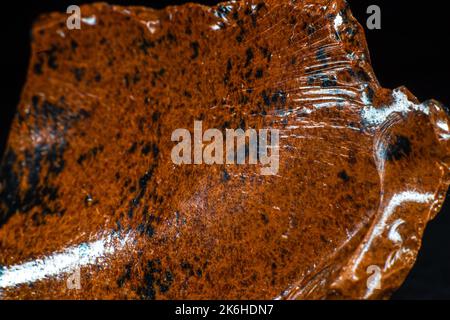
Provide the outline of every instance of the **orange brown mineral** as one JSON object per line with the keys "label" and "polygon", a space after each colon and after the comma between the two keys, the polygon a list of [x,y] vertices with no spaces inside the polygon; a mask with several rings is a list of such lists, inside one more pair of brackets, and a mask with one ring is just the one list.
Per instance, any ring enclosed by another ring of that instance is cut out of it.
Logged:
{"label": "orange brown mineral", "polygon": [[[243,1],[225,2],[213,7],[191,4],[158,10],[142,7],[120,7],[100,3],[81,6],[81,29],[67,29],[65,12],[44,15],[34,24],[30,67],[0,169],[0,296],[5,299],[273,299],[388,298],[401,284],[414,263],[425,226],[439,211],[449,184],[450,143],[449,118],[442,105],[433,100],[421,103],[405,88],[390,90],[381,88],[372,69],[363,31],[343,0],[285,0]],[[261,175],[261,164],[175,164],[171,158],[173,130],[184,127],[192,133],[195,121],[202,121],[203,128],[258,130],[269,128],[279,130],[279,169],[274,175]]]}

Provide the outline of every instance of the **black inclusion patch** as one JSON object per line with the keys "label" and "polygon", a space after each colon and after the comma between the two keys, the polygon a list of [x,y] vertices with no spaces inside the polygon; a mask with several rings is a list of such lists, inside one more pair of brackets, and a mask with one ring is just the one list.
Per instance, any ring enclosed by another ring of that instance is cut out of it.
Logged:
{"label": "black inclusion patch", "polygon": [[196,59],[199,55],[199,43],[197,42],[191,42],[191,48],[193,52],[191,56],[191,59]]}
{"label": "black inclusion patch", "polygon": [[5,154],[3,162],[0,168],[0,182],[1,186],[0,191],[0,227],[9,220],[10,217],[17,211],[18,211],[21,205],[20,192],[20,178],[19,174],[14,169],[14,163],[16,163],[17,159],[16,153],[12,149],[8,149]]}
{"label": "black inclusion patch", "polygon": [[350,179],[350,178],[346,172],[347,171],[343,170],[338,173],[338,177],[344,181],[344,182],[348,182]]}
{"label": "black inclusion patch", "polygon": [[123,287],[125,283],[131,279],[131,269],[132,265],[130,264],[129,264],[125,266],[125,270],[121,276],[117,279],[117,284],[119,288]]}
{"label": "black inclusion patch", "polygon": [[154,260],[149,260],[145,269],[143,283],[144,285],[138,288],[137,292],[141,297],[143,299],[148,300],[152,300],[156,298],[157,293],[163,294],[167,292],[174,281],[174,277],[172,273],[169,269],[164,269],[159,258]]}
{"label": "black inclusion patch", "polygon": [[407,137],[399,135],[400,136],[396,136],[395,142],[388,145],[386,152],[386,159],[390,161],[399,160],[403,158],[403,157],[407,157],[410,154],[412,150],[410,141]]}
{"label": "black inclusion patch", "polygon": [[222,181],[225,182],[229,181],[230,180],[230,176],[228,172],[225,170],[223,170],[222,175]]}

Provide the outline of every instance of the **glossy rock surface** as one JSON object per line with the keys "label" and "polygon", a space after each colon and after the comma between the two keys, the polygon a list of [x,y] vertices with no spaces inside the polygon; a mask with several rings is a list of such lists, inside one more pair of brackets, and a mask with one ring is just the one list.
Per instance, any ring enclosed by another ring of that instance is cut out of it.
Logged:
{"label": "glossy rock surface", "polygon": [[[449,184],[449,119],[441,105],[433,100],[421,103],[403,87],[392,91],[380,87],[371,68],[364,33],[345,2],[340,0],[227,2],[211,8],[190,4],[159,11],[141,7],[121,7],[98,4],[82,6],[82,30],[68,30],[65,25],[67,14],[54,13],[41,17],[33,29],[32,55],[28,76],[0,170],[0,295],[4,298],[256,299],[386,298],[399,287],[416,259],[425,225],[439,211]],[[194,120],[202,120],[204,128],[276,128],[280,130],[280,168],[276,176],[263,176],[256,165],[174,165],[171,160],[171,133],[178,128],[193,128]],[[80,289],[66,285],[77,274],[80,278]]]}

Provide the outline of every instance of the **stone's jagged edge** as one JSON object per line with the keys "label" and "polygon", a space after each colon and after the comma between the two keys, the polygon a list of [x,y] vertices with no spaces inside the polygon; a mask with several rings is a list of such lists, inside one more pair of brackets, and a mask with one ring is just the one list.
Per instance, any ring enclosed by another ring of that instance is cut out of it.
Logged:
{"label": "stone's jagged edge", "polygon": [[[335,289],[331,292],[329,292],[328,286],[332,284],[334,278],[345,268],[346,264],[338,265],[333,265],[333,260],[326,265],[317,268],[319,271],[302,280],[298,283],[293,285],[280,294],[276,299],[324,299],[342,296],[346,296],[345,289],[340,291]],[[355,36],[361,44],[364,59],[361,58],[361,55],[358,55],[356,61],[358,66],[365,74],[369,82],[375,86],[376,90],[380,90],[381,88],[370,62],[370,55],[367,42],[363,28],[359,22],[355,19],[350,10],[348,2],[344,0],[328,0],[327,6],[336,6],[338,12],[344,13],[347,20],[347,24],[352,25],[356,30]],[[342,251],[354,248],[357,244],[353,241],[349,241],[346,246],[341,248]],[[347,49],[351,44],[341,40],[341,44]],[[326,284],[323,283],[322,277],[328,279]],[[335,258],[340,254],[337,251]]]}
{"label": "stone's jagged edge", "polygon": [[[359,279],[350,285],[348,284],[348,280],[352,278],[352,274],[348,272],[354,261],[351,256],[344,265],[333,265],[332,261],[325,266],[322,266],[320,271],[297,284],[292,287],[287,289],[279,298],[286,298],[290,299],[301,298],[330,298],[355,297],[355,290],[360,292],[356,296],[360,298],[372,298],[387,297],[390,292],[367,292],[361,288],[365,285],[363,280]],[[361,59],[361,55],[357,57],[358,66],[366,75],[368,79],[367,82],[371,83],[376,92],[381,91],[385,94],[388,90],[381,88],[370,64],[370,59],[367,45],[363,29],[350,12],[348,5],[344,0],[331,0],[327,1],[310,1],[314,3],[321,2],[329,6],[335,5],[345,14],[350,23],[356,27],[357,35],[360,41],[366,59]],[[409,259],[401,269],[401,274],[393,278],[388,290],[393,290],[399,286],[403,281],[408,271],[414,262],[414,259]],[[49,14],[37,22],[35,26],[37,31],[41,27],[45,27],[47,18],[59,17],[59,14]],[[448,174],[439,187],[440,192],[447,190],[449,182]],[[82,6],[82,8],[94,7],[98,9],[112,7],[104,3]],[[441,204],[442,206],[443,198],[433,209],[428,218],[433,218]],[[206,10],[217,7],[221,5],[226,5],[227,1],[212,7],[208,7],[195,4],[187,4],[187,6],[200,6]],[[414,193],[404,195],[405,199],[416,198],[422,199],[422,195]],[[424,103],[424,105],[435,104],[439,110],[444,109],[436,103],[431,101]],[[350,241],[346,245],[350,248],[355,248],[355,244]],[[113,6],[114,10],[119,11],[125,8],[118,6]],[[415,257],[422,238],[418,237],[418,246],[415,250]],[[383,107],[383,106],[374,104],[375,109]],[[350,46],[344,41],[343,43],[344,47]],[[323,277],[328,281],[325,285],[323,282]],[[128,7],[132,10],[140,7]],[[168,7],[164,10],[171,10],[172,7]],[[395,215],[395,208],[391,210]],[[268,3],[277,2],[269,0]],[[30,66],[29,72],[33,72]],[[405,91],[402,89],[398,89],[397,91]],[[417,233],[421,235],[422,231]],[[370,250],[376,250],[375,247]]]}
{"label": "stone's jagged edge", "polygon": [[[423,230],[419,226],[417,243],[411,259],[406,262],[402,261],[395,262],[404,266],[394,274],[389,274],[383,281],[385,288],[381,291],[367,287],[366,278],[361,279],[356,276],[354,257],[350,255],[346,264],[334,265],[330,262],[318,268],[319,271],[282,292],[276,299],[340,299],[344,298],[375,299],[387,299],[403,283],[416,260],[418,252],[421,246]],[[448,122],[450,113],[444,105],[432,99],[421,103],[405,86],[392,90],[382,88],[370,63],[370,55],[364,29],[351,12],[347,0],[330,0],[328,5],[337,5],[341,12],[346,12],[346,17],[357,30],[357,36],[360,40],[366,60],[358,55],[357,64],[366,74],[369,80],[367,82],[372,84],[375,88],[369,88],[362,95],[367,96],[369,92],[373,95],[381,94],[391,96],[390,100],[393,104],[393,110],[389,113],[402,112],[406,113],[416,110],[428,114],[428,110],[435,106],[435,112],[441,120]],[[427,194],[413,193],[408,199],[407,195],[402,201],[416,201],[425,203],[436,198],[425,219],[425,225],[436,216],[442,207],[448,189],[450,185],[450,159],[447,163],[442,163],[445,173],[442,178],[435,194]],[[390,106],[372,99],[365,102],[367,108],[371,108],[374,113],[381,113],[383,109]],[[385,115],[383,121],[376,123],[367,123],[368,130],[375,130],[386,121],[389,115]],[[378,218],[376,216],[365,238],[371,238]],[[404,100],[395,107],[395,98],[402,94]],[[351,249],[354,244],[350,240],[345,246]],[[448,149],[450,149],[450,141],[448,136],[445,138]],[[391,213],[394,217],[396,207],[394,206]],[[438,136],[443,133],[435,132],[439,140],[443,140]],[[343,46],[347,47],[347,43],[343,40]],[[369,249],[377,252],[377,247]],[[448,127],[447,129],[443,135],[448,135]],[[435,121],[434,129],[438,128]],[[325,283],[322,277],[328,279]],[[373,154],[376,156],[376,149]],[[359,249],[354,246],[354,250]],[[390,258],[386,257],[386,262]]]}
{"label": "stone's jagged edge", "polygon": [[[329,284],[329,291],[319,298],[331,299],[355,298],[355,294],[361,299],[388,299],[393,292],[403,283],[415,262],[422,243],[423,232],[428,222],[434,218],[442,207],[450,184],[450,162],[447,158],[447,163],[441,162],[443,174],[435,193],[422,194],[412,191],[407,191],[402,194],[397,194],[393,196],[385,210],[380,208],[384,205],[380,202],[379,216],[374,219],[367,235],[361,246],[366,254],[371,254],[365,251],[375,237],[373,233],[377,232],[379,219],[383,220],[387,210],[393,221],[397,215],[399,221],[401,215],[396,213],[397,207],[409,201],[417,203],[434,203],[426,212],[421,226],[416,227],[416,239],[415,247],[411,250],[413,254],[408,253],[408,259],[396,258],[392,264],[398,265],[396,272],[387,274],[385,278],[379,279],[383,286],[383,291],[370,287],[364,276],[370,274],[369,268],[357,271],[360,261],[353,256],[348,259],[347,264],[340,267],[332,276],[335,280]],[[384,116],[384,120],[378,123],[368,124],[368,127],[379,128],[387,121],[391,114],[402,114],[406,116],[409,112],[418,111],[427,115],[431,114],[432,122],[439,142],[445,140],[445,144],[450,151],[450,142],[448,134],[449,112],[442,104],[432,99],[421,103],[407,88],[403,86],[393,90],[385,89],[381,87],[370,64],[366,64],[364,60],[362,66],[377,85],[379,91],[390,96],[391,106],[381,103],[374,103],[373,99],[366,104],[376,113],[383,112],[383,108],[393,108],[389,115]],[[359,34],[363,37],[366,50],[369,50],[363,28],[349,11],[350,19],[358,26]],[[295,299],[303,289],[295,289],[288,296]],[[439,121],[445,122],[446,127],[443,132],[439,132]],[[385,269],[396,269],[393,265],[387,266],[391,261],[387,255]],[[405,248],[398,248],[390,253],[395,256]],[[375,246],[367,249],[372,252],[377,251],[379,247]],[[374,150],[375,159],[378,151]],[[379,250],[386,250],[384,247]],[[380,192],[384,192],[383,188]]]}

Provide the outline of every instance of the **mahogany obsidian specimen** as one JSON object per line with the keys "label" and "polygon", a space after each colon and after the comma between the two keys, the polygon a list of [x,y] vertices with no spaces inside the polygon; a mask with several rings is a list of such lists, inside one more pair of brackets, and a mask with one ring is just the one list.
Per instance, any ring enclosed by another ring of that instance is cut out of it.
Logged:
{"label": "mahogany obsidian specimen", "polygon": [[[415,261],[425,224],[438,212],[449,184],[449,120],[442,106],[433,100],[421,104],[404,87],[393,91],[381,88],[373,73],[362,29],[352,16],[346,3],[340,0],[269,1],[230,2],[211,7],[189,4],[159,11],[141,7],[121,7],[98,4],[82,6],[82,30],[66,30],[66,14],[54,13],[42,17],[33,28],[33,52],[28,76],[1,168],[0,219],[0,287],[3,298],[156,298],[161,299],[234,298],[387,298],[402,282]],[[281,130],[279,171],[277,176],[261,176],[257,165],[174,165],[170,159],[172,130],[193,127],[194,120],[201,120],[207,128],[275,128]],[[79,290],[72,288],[79,274]]]}

